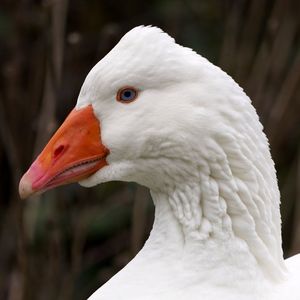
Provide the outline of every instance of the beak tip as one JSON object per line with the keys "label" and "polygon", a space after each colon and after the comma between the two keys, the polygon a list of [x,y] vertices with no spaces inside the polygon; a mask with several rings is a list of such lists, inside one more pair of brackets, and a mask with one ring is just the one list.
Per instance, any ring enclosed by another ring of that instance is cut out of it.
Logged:
{"label": "beak tip", "polygon": [[32,187],[32,183],[28,175],[26,174],[24,174],[20,181],[19,186],[19,194],[21,199],[25,199],[27,198],[34,193]]}

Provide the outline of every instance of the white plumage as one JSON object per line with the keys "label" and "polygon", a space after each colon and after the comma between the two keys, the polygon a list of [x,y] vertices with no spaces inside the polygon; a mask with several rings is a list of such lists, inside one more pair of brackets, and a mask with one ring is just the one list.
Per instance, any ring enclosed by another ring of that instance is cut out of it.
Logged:
{"label": "white plumage", "polygon": [[[173,39],[159,29],[151,27],[137,27],[125,35],[114,49],[92,69],[83,86],[76,107],[81,107],[91,103],[101,121],[103,141],[112,152],[108,158],[109,165],[81,183],[87,187],[109,180],[135,181],[150,188],[152,197],[156,207],[155,222],[149,239],[139,254],[120,272],[96,292],[90,299],[206,299],[300,299],[300,262],[298,256],[285,263],[282,254],[279,204],[280,200],[274,165],[270,155],[268,144],[257,115],[249,99],[242,90],[228,75],[196,53],[175,43]],[[121,105],[114,100],[116,90],[123,85],[134,86],[141,91],[137,100],[129,105]]]}
{"label": "white plumage", "polygon": [[[231,300],[235,299],[268,300],[283,299],[300,300],[300,259],[299,255],[284,262],[281,244],[280,198],[274,165],[270,153],[267,139],[250,100],[239,86],[224,72],[193,51],[176,44],[172,38],[156,27],[137,27],[126,34],[111,52],[106,55],[89,73],[81,89],[76,108],[80,109],[91,105],[101,125],[101,135],[103,143],[109,150],[107,165],[80,183],[85,186],[93,186],[100,183],[113,180],[134,181],[149,188],[155,205],[155,220],[149,239],[136,257],[122,270],[91,296],[89,300],[184,300],[189,299],[214,300],[218,299]],[[136,100],[126,104],[116,101],[116,93],[123,86],[135,87],[139,92]],[[26,175],[20,190],[23,194],[31,192]]]}

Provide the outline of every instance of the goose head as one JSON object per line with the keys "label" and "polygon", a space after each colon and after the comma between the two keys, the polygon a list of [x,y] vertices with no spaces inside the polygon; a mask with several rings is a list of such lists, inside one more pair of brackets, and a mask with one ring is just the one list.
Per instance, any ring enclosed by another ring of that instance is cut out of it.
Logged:
{"label": "goose head", "polygon": [[233,234],[244,240],[258,261],[267,255],[269,259],[263,262],[269,270],[282,263],[282,255],[280,230],[279,195],[274,166],[269,150],[268,143],[250,100],[239,86],[224,72],[190,49],[176,44],[172,38],[158,28],[140,26],[128,32],[112,50],[93,67],[82,86],[76,106],[23,177],[19,188],[22,199],[66,183],[77,182],[88,187],[111,180],[133,181],[146,186],[154,193],[166,193],[175,215],[187,233],[200,239],[226,232],[224,239]]}
{"label": "goose head", "polygon": [[[181,172],[182,165],[173,162],[187,160],[198,147],[198,143],[210,134],[211,128],[218,116],[213,107],[219,101],[210,95],[221,92],[212,85],[213,76],[210,72],[210,64],[191,50],[175,44],[173,39],[156,27],[137,27],[125,35],[114,49],[90,71],[81,89],[76,106],[22,179],[20,185],[20,193],[23,198],[35,193],[40,193],[49,188],[76,181],[86,186],[92,186],[106,181],[117,180],[134,181],[152,188],[158,189],[169,180],[170,185]],[[215,102],[210,104],[211,98]]]}

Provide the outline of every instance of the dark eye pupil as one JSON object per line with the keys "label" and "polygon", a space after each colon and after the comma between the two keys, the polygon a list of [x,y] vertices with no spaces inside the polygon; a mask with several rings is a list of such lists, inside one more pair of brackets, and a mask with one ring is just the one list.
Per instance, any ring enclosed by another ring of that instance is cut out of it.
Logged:
{"label": "dark eye pupil", "polygon": [[132,94],[132,92],[128,90],[126,91],[124,91],[124,97],[126,98],[130,98]]}
{"label": "dark eye pupil", "polygon": [[121,99],[127,101],[133,100],[135,97],[135,91],[130,89],[126,89],[128,90],[124,90],[121,95]]}
{"label": "dark eye pupil", "polygon": [[134,88],[130,87],[126,87],[121,89],[117,92],[116,99],[116,100],[120,101],[124,103],[129,103],[136,99],[138,95],[138,91]]}

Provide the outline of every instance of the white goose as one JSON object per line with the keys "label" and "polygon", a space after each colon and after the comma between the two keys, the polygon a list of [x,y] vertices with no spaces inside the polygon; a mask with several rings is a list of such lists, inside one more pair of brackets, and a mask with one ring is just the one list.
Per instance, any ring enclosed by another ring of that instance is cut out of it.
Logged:
{"label": "white goose", "polygon": [[150,237],[141,251],[127,266],[91,296],[90,300],[127,300],[228,299],[300,299],[300,259],[299,255],[284,262],[281,244],[280,198],[273,161],[270,155],[267,139],[250,100],[239,86],[224,72],[193,51],[176,44],[172,38],[158,28],[141,26],[133,29],[124,36],[114,49],[91,70],[82,86],[77,105],[21,180],[20,185],[20,194],[23,198],[56,186],[76,181],[87,187],[113,180],[134,181],[149,188],[156,208],[154,225]]}

